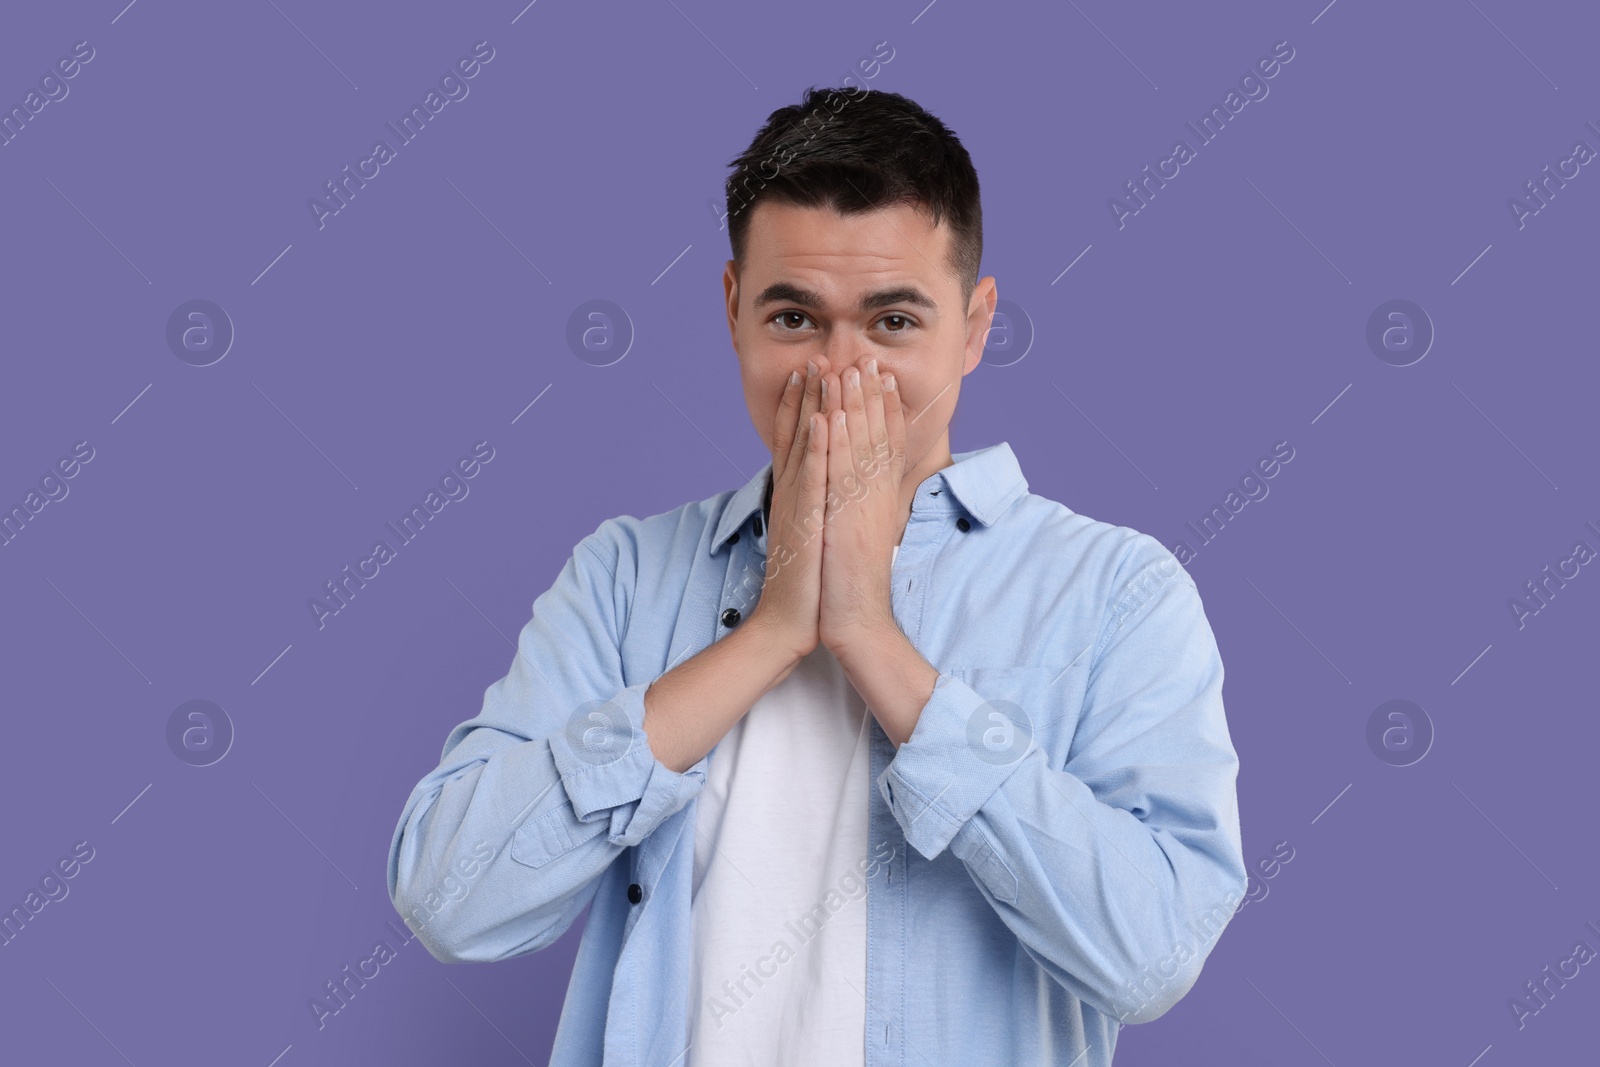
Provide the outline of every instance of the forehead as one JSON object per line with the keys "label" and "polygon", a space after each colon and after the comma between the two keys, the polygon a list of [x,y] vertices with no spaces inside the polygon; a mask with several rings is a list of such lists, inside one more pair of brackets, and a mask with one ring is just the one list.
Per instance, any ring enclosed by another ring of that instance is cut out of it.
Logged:
{"label": "forehead", "polygon": [[852,301],[860,292],[892,285],[917,288],[936,301],[955,299],[959,294],[949,264],[950,227],[945,223],[933,227],[929,214],[909,204],[898,204],[844,217],[828,207],[802,206],[765,200],[752,208],[742,272],[747,299],[757,299],[770,285],[791,283],[821,296],[828,303]]}

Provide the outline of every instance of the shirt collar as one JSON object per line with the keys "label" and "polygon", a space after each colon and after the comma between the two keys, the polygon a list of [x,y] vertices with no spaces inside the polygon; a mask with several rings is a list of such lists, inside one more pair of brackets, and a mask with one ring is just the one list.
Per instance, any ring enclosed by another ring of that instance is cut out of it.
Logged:
{"label": "shirt collar", "polygon": [[[954,499],[973,518],[986,527],[992,525],[1016,499],[1026,492],[1028,485],[1015,455],[1006,441],[983,448],[952,454],[952,464],[928,476],[919,486],[913,502],[913,513],[919,513],[930,507],[939,511],[952,511],[955,505],[939,505],[937,501]],[[762,514],[767,485],[773,465],[770,460],[731,496],[720,517],[709,547],[710,554],[720,551],[728,539]]]}

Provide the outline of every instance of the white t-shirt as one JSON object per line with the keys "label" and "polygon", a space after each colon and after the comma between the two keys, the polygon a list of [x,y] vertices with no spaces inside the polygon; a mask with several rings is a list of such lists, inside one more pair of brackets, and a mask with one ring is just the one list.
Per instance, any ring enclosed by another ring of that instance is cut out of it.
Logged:
{"label": "white t-shirt", "polygon": [[710,761],[695,818],[687,1067],[851,1067],[865,1060],[866,921],[867,807],[870,767],[869,713],[832,653],[821,644],[760,699],[721,741]]}

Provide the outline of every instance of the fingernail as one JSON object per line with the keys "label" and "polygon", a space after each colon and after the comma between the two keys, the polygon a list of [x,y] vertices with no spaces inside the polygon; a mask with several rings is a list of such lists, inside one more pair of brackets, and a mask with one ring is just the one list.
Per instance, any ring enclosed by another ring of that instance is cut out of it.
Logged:
{"label": "fingernail", "polygon": [[847,369],[847,381],[850,386],[854,387],[859,385],[859,373],[854,367]]}
{"label": "fingernail", "polygon": [[820,382],[821,398],[825,400],[827,396],[827,392],[828,386],[825,378]]}
{"label": "fingernail", "polygon": [[896,387],[895,377],[891,374],[885,377],[883,381],[883,386],[886,391],[895,391]]}
{"label": "fingernail", "polygon": [[818,371],[818,368],[814,361],[808,360],[807,365],[807,378],[815,377]]}
{"label": "fingernail", "polygon": [[868,370],[872,374],[878,374],[878,362],[874,356],[866,365]]}
{"label": "fingernail", "polygon": [[788,380],[790,386],[797,384],[801,379],[797,370],[792,370]]}

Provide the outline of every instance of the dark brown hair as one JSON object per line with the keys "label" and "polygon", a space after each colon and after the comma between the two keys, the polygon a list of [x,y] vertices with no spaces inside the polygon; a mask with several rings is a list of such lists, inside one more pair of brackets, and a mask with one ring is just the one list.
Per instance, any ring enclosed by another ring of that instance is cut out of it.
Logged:
{"label": "dark brown hair", "polygon": [[727,222],[734,261],[742,268],[752,208],[766,199],[804,206],[827,206],[845,217],[900,203],[912,204],[930,215],[934,226],[945,220],[951,231],[950,269],[962,285],[963,306],[976,286],[982,251],[982,218],[978,177],[965,147],[940,120],[902,94],[868,89],[810,89],[800,103],[773,111],[748,148],[728,165],[736,168],[726,181]]}

